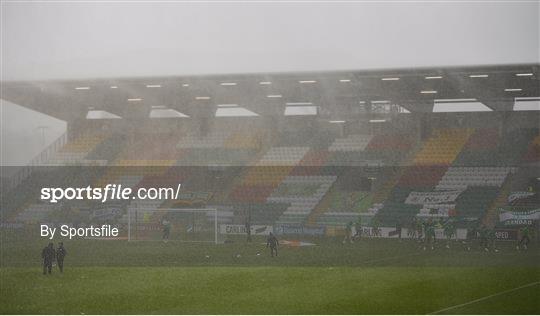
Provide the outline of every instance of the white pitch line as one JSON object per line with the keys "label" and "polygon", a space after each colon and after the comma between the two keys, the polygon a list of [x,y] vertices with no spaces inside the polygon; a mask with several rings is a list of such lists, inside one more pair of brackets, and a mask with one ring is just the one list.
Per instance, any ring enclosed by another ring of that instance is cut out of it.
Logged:
{"label": "white pitch line", "polygon": [[487,296],[471,301],[464,303],[452,306],[430,313],[428,314],[437,314],[453,309],[461,307],[479,302],[487,299],[501,295],[515,291],[521,289],[533,286],[540,284],[540,281],[539,281],[527,284],[511,289],[507,290]]}

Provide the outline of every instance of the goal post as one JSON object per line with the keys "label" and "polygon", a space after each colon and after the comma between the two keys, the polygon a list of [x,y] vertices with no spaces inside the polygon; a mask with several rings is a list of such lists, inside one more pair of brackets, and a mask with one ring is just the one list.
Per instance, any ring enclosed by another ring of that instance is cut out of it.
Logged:
{"label": "goal post", "polygon": [[168,241],[197,242],[220,243],[219,236],[219,221],[218,210],[214,208],[130,208],[128,211],[128,241]]}

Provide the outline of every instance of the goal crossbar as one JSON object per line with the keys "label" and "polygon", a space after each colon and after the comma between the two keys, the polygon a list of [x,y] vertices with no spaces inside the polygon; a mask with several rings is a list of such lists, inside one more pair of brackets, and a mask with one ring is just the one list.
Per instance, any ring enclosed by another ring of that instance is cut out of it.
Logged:
{"label": "goal crossbar", "polygon": [[183,212],[189,213],[210,212],[208,211],[214,212],[214,243],[218,245],[218,210],[215,208],[128,208],[128,241],[132,241],[131,234],[132,212],[135,212],[136,215],[138,211],[162,211]]}

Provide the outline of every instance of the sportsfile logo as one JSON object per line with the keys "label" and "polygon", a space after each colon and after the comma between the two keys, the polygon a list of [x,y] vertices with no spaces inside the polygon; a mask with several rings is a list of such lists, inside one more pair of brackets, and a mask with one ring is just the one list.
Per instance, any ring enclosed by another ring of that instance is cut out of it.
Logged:
{"label": "sportsfile logo", "polygon": [[104,187],[93,187],[89,186],[80,188],[74,188],[70,187],[66,188],[61,188],[45,187],[41,189],[41,200],[49,201],[51,203],[56,203],[63,200],[97,200],[103,203],[110,200],[128,200],[132,199],[147,200],[156,200],[177,199],[181,188],[180,182],[175,189],[171,187],[149,188],[140,187],[135,192],[129,187],[124,187],[120,184],[108,184]]}

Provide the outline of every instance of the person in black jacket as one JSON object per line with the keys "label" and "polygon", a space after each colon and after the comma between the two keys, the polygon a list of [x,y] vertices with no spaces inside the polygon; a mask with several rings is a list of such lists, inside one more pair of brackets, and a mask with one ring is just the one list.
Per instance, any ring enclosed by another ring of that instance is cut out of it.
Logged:
{"label": "person in black jacket", "polygon": [[63,242],[60,242],[58,247],[56,251],[56,258],[58,266],[59,269],[62,274],[63,272],[63,265],[64,259],[67,254],[67,252],[63,245]]}
{"label": "person in black jacket", "polygon": [[42,256],[43,262],[43,274],[51,274],[52,272],[52,265],[53,261],[55,258],[55,252],[52,241],[45,248],[43,248],[41,256]]}
{"label": "person in black jacket", "polygon": [[276,257],[278,254],[278,250],[277,250],[279,243],[277,238],[270,232],[268,237],[267,240],[267,248],[270,247],[271,255],[273,258],[274,256],[274,252]]}
{"label": "person in black jacket", "polygon": [[247,238],[246,240],[248,243],[252,241],[251,234],[251,221],[250,217],[247,217],[245,223],[245,227]]}

